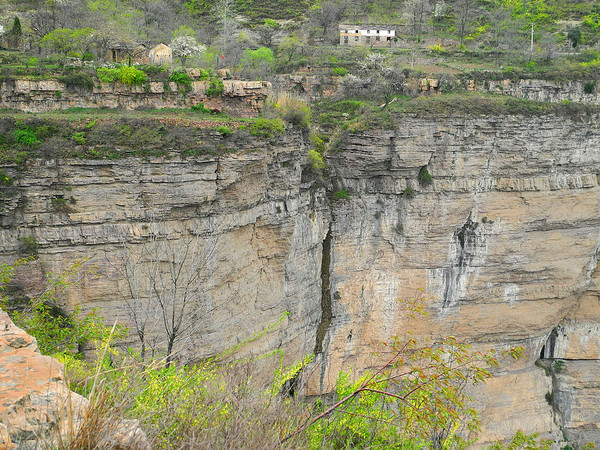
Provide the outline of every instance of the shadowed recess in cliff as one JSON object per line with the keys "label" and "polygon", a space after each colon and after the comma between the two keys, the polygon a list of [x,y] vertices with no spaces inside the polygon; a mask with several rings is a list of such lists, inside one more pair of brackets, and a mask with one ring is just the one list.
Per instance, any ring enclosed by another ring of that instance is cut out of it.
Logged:
{"label": "shadowed recess in cliff", "polygon": [[321,269],[321,311],[322,313],[320,322],[317,328],[317,332],[315,348],[315,355],[323,352],[323,342],[331,323],[332,317],[331,292],[330,283],[331,249],[331,242],[332,238],[331,233],[331,223],[323,243]]}
{"label": "shadowed recess in cliff", "polygon": [[456,304],[460,296],[466,289],[467,275],[467,271],[472,262],[476,252],[477,237],[476,230],[478,226],[478,222],[473,222],[470,217],[463,226],[454,231],[452,247],[455,250],[450,267],[444,269],[443,276],[443,293],[442,308],[453,306]]}

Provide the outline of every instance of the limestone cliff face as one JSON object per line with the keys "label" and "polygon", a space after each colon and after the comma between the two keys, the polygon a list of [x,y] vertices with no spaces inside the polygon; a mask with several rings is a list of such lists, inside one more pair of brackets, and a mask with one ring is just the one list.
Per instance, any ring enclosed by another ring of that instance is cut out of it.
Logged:
{"label": "limestone cliff face", "polygon": [[[421,336],[456,335],[483,348],[524,345],[528,360],[503,364],[503,371],[477,395],[484,415],[483,439],[499,439],[508,429],[554,433],[558,427],[596,429],[599,421],[586,402],[568,401],[568,412],[554,422],[552,407],[544,397],[552,390],[551,379],[534,364],[541,351],[555,345],[552,357],[595,361],[599,359],[597,321],[600,308],[595,279],[600,234],[598,172],[600,166],[598,117],[568,119],[551,116],[536,118],[510,117],[448,117],[420,118],[398,117],[395,128],[347,135],[339,152],[330,156],[340,187],[351,193],[351,200],[334,204],[331,237],[331,325],[324,341],[323,362],[313,385],[315,391],[328,391],[340,369],[370,366],[372,346],[392,335],[402,335],[409,329]],[[599,384],[577,375],[581,364],[559,377],[558,384],[575,396],[592,397]],[[422,287],[430,300],[429,318],[417,321],[408,318],[399,300],[417,296]],[[434,178],[428,187],[419,182],[419,173],[424,167]],[[558,326],[559,338],[547,343],[548,337]],[[554,406],[560,411],[563,395]]]}
{"label": "limestone cliff face", "polygon": [[[589,373],[600,358],[597,258],[600,246],[600,199],[597,175],[600,171],[600,131],[596,117],[447,116],[428,117],[398,116],[393,129],[378,129],[343,136],[339,151],[328,156],[334,187],[350,192],[350,201],[330,201],[322,188],[306,179],[306,145],[302,136],[293,132],[270,142],[249,142],[237,152],[213,156],[183,158],[176,149],[164,158],[108,160],[35,160],[22,172],[4,167],[16,180],[2,220],[0,249],[6,259],[16,256],[30,236],[38,243],[39,263],[31,267],[22,286],[34,291],[39,273],[61,270],[74,260],[90,256],[100,277],[89,275],[64,298],[67,306],[99,307],[110,322],[114,317],[132,326],[120,276],[125,257],[140,257],[155,236],[168,236],[173,243],[189,242],[196,236],[202,237],[202,286],[185,318],[191,331],[180,343],[179,357],[192,359],[215,353],[250,336],[289,310],[284,326],[249,347],[259,354],[283,347],[290,361],[317,350],[317,362],[306,377],[309,394],[330,391],[340,369],[367,369],[372,363],[371,353],[377,344],[409,330],[424,338],[452,334],[483,349],[523,345],[528,360],[504,361],[495,378],[474,395],[483,420],[482,441],[500,439],[520,429],[559,438],[561,426],[575,439],[600,440],[594,407],[599,383]],[[400,301],[421,294],[430,299],[428,317],[410,320]],[[563,370],[546,370],[533,364],[539,357],[568,359]],[[430,186],[418,180],[424,167],[434,178]],[[75,203],[57,209],[56,197],[74,198]]]}
{"label": "limestone cliff face", "polygon": [[[177,343],[178,357],[188,360],[212,355],[250,337],[278,319],[287,310],[290,314],[283,326],[249,348],[259,354],[282,347],[286,349],[288,360],[296,360],[313,351],[315,330],[321,315],[319,276],[322,242],[328,217],[323,192],[309,188],[301,179],[306,152],[301,135],[291,132],[287,136],[272,142],[257,140],[238,145],[237,153],[205,157],[183,157],[176,148],[165,158],[106,160],[33,160],[23,173],[6,166],[5,171],[16,179],[9,199],[5,205],[0,232],[0,249],[7,260],[24,251],[23,242],[36,242],[39,262],[28,265],[26,273],[19,277],[26,292],[32,293],[43,284],[43,273],[59,273],[75,261],[88,258],[98,276],[89,274],[62,299],[68,308],[80,303],[87,309],[98,307],[109,323],[116,319],[130,327],[135,340],[135,324],[125,297],[130,294],[123,279],[125,264],[148,257],[158,264],[167,260],[164,246],[148,256],[154,238],[168,236],[168,250],[180,255],[190,248],[193,254],[182,264],[186,277],[197,271],[197,281],[189,294],[192,299],[184,310],[184,324]],[[141,312],[147,320],[147,342],[152,348],[164,348],[166,340],[161,318],[154,315],[154,304]],[[148,302],[148,289],[142,285],[139,301]],[[145,272],[135,282],[146,284]],[[142,273],[142,262],[136,270]]]}

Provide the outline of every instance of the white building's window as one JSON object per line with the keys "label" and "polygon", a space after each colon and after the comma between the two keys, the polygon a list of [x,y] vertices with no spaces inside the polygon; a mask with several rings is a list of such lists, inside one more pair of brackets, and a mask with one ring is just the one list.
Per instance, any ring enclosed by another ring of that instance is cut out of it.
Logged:
{"label": "white building's window", "polygon": [[358,42],[359,40],[359,36],[355,36],[354,39],[355,42]]}

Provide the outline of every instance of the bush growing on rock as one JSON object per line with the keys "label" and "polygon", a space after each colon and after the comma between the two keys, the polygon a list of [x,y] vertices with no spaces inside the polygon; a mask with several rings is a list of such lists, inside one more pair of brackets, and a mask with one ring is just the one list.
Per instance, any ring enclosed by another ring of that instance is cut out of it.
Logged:
{"label": "bush growing on rock", "polygon": [[272,138],[277,135],[283,134],[285,130],[284,124],[282,120],[278,118],[272,120],[263,118],[257,118],[249,127],[250,133],[254,136],[265,138]]}

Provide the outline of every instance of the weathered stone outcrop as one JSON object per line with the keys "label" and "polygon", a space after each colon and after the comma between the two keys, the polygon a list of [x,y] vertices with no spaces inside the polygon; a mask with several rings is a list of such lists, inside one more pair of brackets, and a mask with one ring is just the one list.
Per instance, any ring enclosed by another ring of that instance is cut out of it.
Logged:
{"label": "weathered stone outcrop", "polygon": [[193,81],[189,91],[172,82],[150,82],[140,86],[128,86],[121,83],[98,83],[91,92],[83,88],[69,88],[65,84],[55,80],[36,81],[20,79],[4,80],[0,85],[0,107],[16,109],[29,112],[40,112],[77,107],[92,108],[113,108],[132,109],[155,108],[180,108],[203,103],[207,108],[224,112],[239,117],[256,117],[264,100],[270,92],[270,83],[258,81],[223,80],[223,94],[218,96],[208,96],[206,92],[209,87],[209,81]]}
{"label": "weathered stone outcrop", "polygon": [[[30,449],[59,447],[71,443],[77,437],[80,427],[85,425],[89,403],[87,399],[69,390],[64,378],[63,365],[53,358],[40,354],[35,339],[14,325],[6,313],[0,309],[0,448],[25,448]],[[119,448],[144,449],[150,448],[143,432],[131,421],[122,421],[116,429],[106,428],[103,432],[103,448]]]}
{"label": "weathered stone outcrop", "polygon": [[[524,346],[527,360],[505,361],[493,380],[474,394],[483,421],[482,441],[506,438],[519,428],[560,439],[562,426],[573,438],[600,441],[598,420],[591,405],[599,385],[585,372],[599,361],[597,263],[600,240],[600,152],[600,131],[597,117],[446,116],[422,117],[396,116],[393,130],[372,126],[368,132],[346,134],[328,161],[336,189],[350,191],[350,200],[329,202],[322,188],[309,180],[304,139],[293,131],[273,142],[251,142],[236,153],[183,159],[176,148],[165,158],[109,160],[34,160],[21,172],[5,167],[15,179],[16,199],[4,214],[0,249],[5,258],[13,258],[23,246],[18,238],[33,237],[38,245],[41,272],[58,272],[72,261],[91,256],[100,277],[88,276],[64,298],[66,306],[99,307],[105,316],[132,325],[118,280],[124,245],[131,256],[139,255],[154,235],[168,235],[177,243],[198,235],[213,245],[204,257],[203,287],[188,315],[193,331],[183,342],[178,357],[191,359],[217,353],[275,321],[284,310],[291,312],[282,328],[249,346],[248,351],[260,353],[283,347],[290,361],[316,349],[319,358],[307,377],[309,394],[331,391],[340,369],[366,370],[372,363],[371,354],[377,343],[410,330],[422,339],[452,334],[482,349]],[[422,288],[429,300],[429,317],[410,319],[398,299],[418,296]],[[563,374],[552,375],[534,364],[542,353],[548,358],[568,358]],[[68,209],[56,210],[51,200],[59,195],[76,200]],[[433,176],[433,184],[418,181],[423,167]]]}

